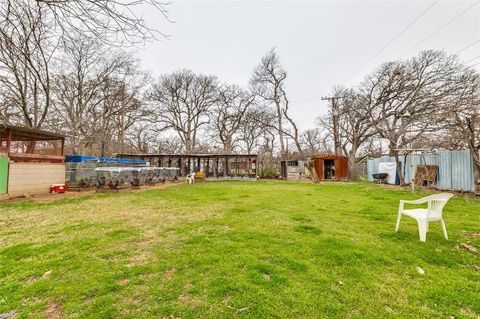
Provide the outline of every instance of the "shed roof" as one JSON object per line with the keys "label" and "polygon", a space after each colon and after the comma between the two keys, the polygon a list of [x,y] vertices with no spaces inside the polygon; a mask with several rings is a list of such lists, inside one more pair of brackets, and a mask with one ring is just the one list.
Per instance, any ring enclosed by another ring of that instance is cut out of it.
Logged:
{"label": "shed roof", "polygon": [[312,159],[328,159],[343,158],[347,159],[347,157],[342,155],[330,154],[324,154],[320,155],[317,155],[312,157]]}
{"label": "shed roof", "polygon": [[66,137],[61,134],[55,133],[33,128],[3,124],[0,123],[0,138],[6,139],[8,135],[8,131],[12,132],[11,133],[11,141],[39,141],[58,140],[62,140]]}
{"label": "shed roof", "polygon": [[227,158],[246,158],[257,157],[257,154],[150,154],[152,153],[140,154],[118,153],[115,155],[119,158]]}

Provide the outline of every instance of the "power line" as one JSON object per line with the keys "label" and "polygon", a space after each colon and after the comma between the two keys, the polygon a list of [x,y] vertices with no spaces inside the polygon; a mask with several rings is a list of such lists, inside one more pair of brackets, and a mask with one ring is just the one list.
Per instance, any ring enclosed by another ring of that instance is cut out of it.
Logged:
{"label": "power line", "polygon": [[472,43],[460,50],[454,53],[455,54],[459,54],[459,53],[464,51],[471,47],[480,42],[480,40],[478,40]]}
{"label": "power line", "polygon": [[350,76],[345,80],[344,79],[343,84],[349,80],[360,71],[382,52],[390,45],[413,25],[423,16],[435,5],[440,1],[438,0],[434,2],[419,15],[405,27],[398,33],[379,50],[372,56],[362,65]]}
{"label": "power line", "polygon": [[409,49],[402,55],[399,57],[401,58],[417,47],[424,42],[428,40],[436,34],[452,23],[457,19],[462,16],[472,8],[480,3],[480,1],[478,1],[473,4],[457,15],[432,33],[422,40]]}
{"label": "power line", "polygon": [[475,60],[479,58],[480,58],[480,56],[477,56],[473,58],[463,63],[465,63],[466,64]]}
{"label": "power line", "polygon": [[318,97],[304,98],[297,99],[290,101],[293,102],[299,102],[308,101],[321,99],[321,98],[319,95]]}

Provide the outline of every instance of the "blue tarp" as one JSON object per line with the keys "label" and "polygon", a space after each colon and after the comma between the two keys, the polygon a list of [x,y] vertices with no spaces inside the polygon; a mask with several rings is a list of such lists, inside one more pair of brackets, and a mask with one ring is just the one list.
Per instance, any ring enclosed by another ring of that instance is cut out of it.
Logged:
{"label": "blue tarp", "polygon": [[147,161],[145,160],[122,159],[118,158],[107,158],[103,157],[101,158],[93,156],[72,155],[68,155],[65,159],[65,162],[74,163],[93,162],[112,163],[133,164],[147,164]]}

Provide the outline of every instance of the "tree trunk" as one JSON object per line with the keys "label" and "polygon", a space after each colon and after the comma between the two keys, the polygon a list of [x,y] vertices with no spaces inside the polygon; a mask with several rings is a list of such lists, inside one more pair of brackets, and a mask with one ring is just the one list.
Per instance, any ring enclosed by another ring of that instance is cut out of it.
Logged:
{"label": "tree trunk", "polygon": [[472,158],[473,165],[474,183],[475,188],[475,192],[480,193],[480,150],[474,149],[470,149]]}
{"label": "tree trunk", "polygon": [[396,169],[398,174],[400,178],[400,186],[404,186],[405,185],[405,181],[404,174],[401,172],[403,171],[404,173],[405,168],[403,167],[402,169],[401,164],[401,162],[399,156],[398,151],[393,151],[394,155],[396,164]]}
{"label": "tree trunk", "polygon": [[278,131],[280,142],[281,152],[281,156],[286,156],[284,139],[283,126],[283,119],[281,107],[278,101],[275,102],[276,106],[277,114],[278,127]]}
{"label": "tree trunk", "polygon": [[351,181],[355,181],[358,180],[358,176],[357,176],[355,168],[356,162],[356,155],[358,147],[354,144],[353,143],[350,151],[348,155],[349,159],[349,178]]}
{"label": "tree trunk", "polygon": [[223,147],[224,147],[224,154],[231,154],[232,152],[233,147],[232,146],[232,139],[233,138],[229,137],[225,139]]}
{"label": "tree trunk", "polygon": [[306,161],[304,165],[310,173],[312,180],[315,184],[316,184],[320,182],[320,180],[315,169],[314,164],[314,160],[308,160],[310,161]]}
{"label": "tree trunk", "polygon": [[191,144],[193,144],[190,138],[188,137],[186,137],[185,142],[185,149],[187,154],[190,154],[191,153],[193,149],[193,145]]}

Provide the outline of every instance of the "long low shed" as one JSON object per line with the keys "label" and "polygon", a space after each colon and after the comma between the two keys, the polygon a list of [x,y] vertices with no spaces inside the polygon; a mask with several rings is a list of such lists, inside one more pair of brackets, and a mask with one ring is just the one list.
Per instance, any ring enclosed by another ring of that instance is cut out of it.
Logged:
{"label": "long low shed", "polygon": [[[436,182],[434,186],[440,189],[450,190],[458,190],[471,192],[475,191],[475,184],[473,170],[473,165],[470,150],[465,150],[451,151],[447,150],[426,154],[416,154],[412,156],[413,167],[413,171],[410,172],[410,155],[406,156],[405,165],[403,156],[400,157],[401,166],[405,168],[405,180],[410,182],[412,173],[414,177],[418,165],[435,165],[439,168]],[[378,173],[379,162],[395,162],[395,157],[383,156],[378,158],[370,159],[367,162],[368,179],[373,182],[373,174]]]}
{"label": "long low shed", "polygon": [[65,182],[64,147],[64,136],[59,134],[44,131],[36,129],[0,124],[0,198],[5,198],[46,193],[50,192],[50,186],[54,184],[61,184]]}
{"label": "long low shed", "polygon": [[116,158],[148,160],[151,165],[165,167],[176,167],[180,168],[180,176],[185,176],[191,172],[204,172],[207,179],[243,179],[256,180],[257,170],[257,154],[140,154],[118,153]]}

